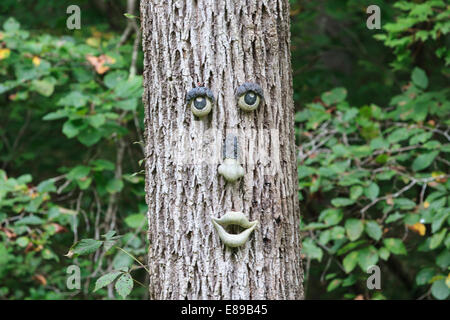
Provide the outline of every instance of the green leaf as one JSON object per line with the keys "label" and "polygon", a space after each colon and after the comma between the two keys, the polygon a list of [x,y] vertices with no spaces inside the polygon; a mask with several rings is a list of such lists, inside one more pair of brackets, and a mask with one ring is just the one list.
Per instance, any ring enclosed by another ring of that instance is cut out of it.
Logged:
{"label": "green leaf", "polygon": [[436,260],[436,264],[442,269],[444,270],[447,269],[450,265],[450,250],[443,249],[445,250],[440,254],[439,255]]}
{"label": "green leaf", "polygon": [[109,240],[105,240],[103,246],[105,251],[107,251],[113,247],[117,242],[118,241],[117,239],[119,238],[115,237],[114,238],[114,239]]}
{"label": "green leaf", "polygon": [[115,288],[119,295],[124,299],[131,293],[133,286],[133,280],[130,274],[128,273],[124,273],[123,275],[119,277],[115,284]]}
{"label": "green leaf", "polygon": [[387,261],[389,258],[390,254],[389,249],[388,251],[385,247],[381,247],[378,251],[379,257],[383,260]]}
{"label": "green leaf", "polygon": [[136,229],[138,229],[137,228],[145,226],[146,221],[147,223],[146,215],[142,214],[134,214],[129,216],[123,221],[131,228]]}
{"label": "green leaf", "polygon": [[358,239],[361,235],[364,229],[364,226],[361,220],[355,219],[348,219],[345,223],[345,227],[347,235],[350,240],[350,241],[354,241]]}
{"label": "green leaf", "polygon": [[323,211],[322,211],[318,219],[319,221],[323,221],[329,226],[338,224],[341,220],[342,220],[343,216],[342,210],[334,209],[327,209]]}
{"label": "green leaf", "polygon": [[405,215],[398,213],[400,212],[396,212],[394,213],[389,215],[387,219],[386,220],[386,224],[394,222],[402,218]]}
{"label": "green leaf", "polygon": [[75,167],[67,174],[67,178],[70,180],[78,180],[87,177],[90,171],[90,167],[80,165]]}
{"label": "green leaf", "polygon": [[363,188],[360,186],[352,186],[350,189],[350,199],[355,200],[357,200],[363,193]]}
{"label": "green leaf", "polygon": [[323,93],[321,97],[323,101],[326,105],[330,105],[344,101],[347,95],[347,91],[345,88],[339,87],[327,92]]}
{"label": "green leaf", "polygon": [[350,275],[345,279],[344,280],[342,283],[343,288],[344,287],[348,287],[351,286],[355,284],[357,280],[357,278],[354,274]]}
{"label": "green leaf", "polygon": [[32,86],[33,90],[46,97],[48,97],[52,95],[54,91],[54,82],[47,80],[33,80],[32,82]]}
{"label": "green leaf", "polygon": [[104,275],[102,276],[96,281],[95,286],[94,292],[108,285],[116,279],[121,273],[122,272],[115,271],[117,272],[112,272]]}
{"label": "green leaf", "polygon": [[115,236],[116,232],[115,230],[111,230],[109,231],[105,234],[100,237],[102,237],[106,239],[107,240],[109,240],[120,237],[121,236]]}
{"label": "green leaf", "polygon": [[90,125],[95,128],[98,128],[104,124],[106,120],[105,116],[102,114],[96,114],[88,117],[87,119]]}
{"label": "green leaf", "polygon": [[450,290],[448,286],[446,284],[444,279],[441,279],[434,282],[431,287],[431,292],[434,297],[439,300],[443,300],[447,298],[450,294]]}
{"label": "green leaf", "polygon": [[121,82],[116,85],[115,92],[116,96],[122,98],[140,98],[142,95],[143,88],[142,87],[142,76],[135,76],[135,77],[128,79],[120,81]]}
{"label": "green leaf", "polygon": [[93,168],[94,171],[101,171],[105,170],[110,171],[114,170],[115,166],[113,162],[103,159],[97,159],[90,162],[94,167]]}
{"label": "green leaf", "polygon": [[129,19],[132,19],[139,18],[139,17],[132,14],[126,13],[124,13],[124,16]]}
{"label": "green leaf", "polygon": [[69,120],[65,122],[63,126],[62,131],[69,139],[74,137],[78,135],[79,133],[79,127],[75,125],[75,123]]}
{"label": "green leaf", "polygon": [[413,201],[407,198],[396,198],[398,199],[394,199],[394,203],[395,207],[404,210],[408,210],[412,209],[416,207],[416,203]]}
{"label": "green leaf", "polygon": [[88,101],[88,97],[77,91],[73,91],[68,94],[59,100],[57,103],[58,106],[72,106],[78,108],[86,105]]}
{"label": "green leaf", "polygon": [[337,207],[341,207],[350,205],[354,203],[356,201],[351,199],[345,198],[336,198],[331,201],[331,202],[333,206]]}
{"label": "green leaf", "polygon": [[376,175],[376,179],[386,181],[384,180],[389,180],[397,173],[393,170],[387,170],[385,171],[380,173]]}
{"label": "green leaf", "polygon": [[345,229],[341,226],[336,226],[332,228],[331,229],[331,239],[336,240],[340,240],[345,238]]}
{"label": "green leaf", "polygon": [[27,246],[30,241],[28,237],[26,237],[22,236],[24,237],[19,237],[16,241],[17,245],[18,245],[23,248]]}
{"label": "green leaf", "polygon": [[72,251],[75,254],[81,255],[85,255],[93,253],[102,245],[102,241],[97,240],[93,239],[82,239],[81,241],[76,244]]}
{"label": "green leaf", "polygon": [[3,243],[0,242],[0,266],[4,266],[7,265],[8,261],[12,259],[10,258],[14,258],[8,253],[8,250]]}
{"label": "green leaf", "polygon": [[311,259],[315,259],[319,261],[320,262],[322,258],[323,254],[323,253],[322,249],[317,246],[311,238],[306,238],[303,242],[302,250],[304,254],[310,258]]}
{"label": "green leaf", "polygon": [[[447,218],[449,216],[450,212],[449,210],[442,210],[433,216],[432,229],[432,233],[434,233],[438,231],[442,226],[444,222]],[[445,204],[445,198],[443,198],[444,202]],[[435,209],[436,211],[436,208],[432,208]]]}
{"label": "green leaf", "polygon": [[106,186],[106,190],[110,193],[112,194],[121,191],[124,185],[123,181],[119,179],[113,179],[109,180]]}
{"label": "green leaf", "polygon": [[117,70],[119,71],[114,71],[107,74],[104,78],[104,82],[107,87],[111,89],[115,88],[120,82],[125,81],[128,77],[128,72],[127,72],[124,70]]}
{"label": "green leaf", "polygon": [[34,215],[30,215],[17,221],[15,224],[16,225],[40,225],[44,223],[44,220]]}
{"label": "green leaf", "polygon": [[96,129],[92,127],[89,127],[81,132],[77,137],[80,142],[86,146],[89,147],[99,142],[102,136],[99,130]]}
{"label": "green leaf", "polygon": [[112,264],[114,269],[118,270],[122,270],[125,268],[127,268],[133,264],[133,260],[129,255],[122,251],[118,251],[113,260]]}
{"label": "green leaf", "polygon": [[42,119],[46,121],[60,119],[68,116],[67,111],[63,109],[58,109],[57,111],[46,114]]}
{"label": "green leaf", "polygon": [[350,242],[348,243],[337,251],[337,255],[341,255],[346,253],[361,245],[367,243],[367,241],[365,240],[361,240],[354,242]]}
{"label": "green leaf", "polygon": [[423,89],[426,89],[428,86],[428,78],[424,70],[421,69],[417,67],[413,70],[411,77],[413,83],[417,86]]}
{"label": "green leaf", "polygon": [[380,189],[379,188],[377,184],[373,182],[364,190],[364,195],[365,193],[366,197],[373,201],[374,200],[378,197]]}
{"label": "green leaf", "polygon": [[17,20],[12,17],[10,17],[5,21],[3,25],[3,29],[8,32],[12,32],[16,31],[20,29],[20,24]]}
{"label": "green leaf", "polygon": [[377,241],[381,239],[382,235],[382,229],[380,225],[375,221],[371,220],[373,221],[367,221],[365,225],[365,230],[368,235],[369,236],[375,240]]}
{"label": "green leaf", "polygon": [[379,258],[377,250],[374,246],[370,246],[363,249],[359,250],[358,257],[358,263],[361,268],[363,272],[367,272],[367,269],[372,266],[377,264]]}
{"label": "green leaf", "polygon": [[410,136],[411,132],[409,129],[405,128],[399,128],[392,132],[387,138],[387,139],[389,142],[389,143],[393,144],[406,139]]}
{"label": "green leaf", "polygon": [[343,266],[346,273],[350,273],[356,266],[358,262],[358,256],[359,252],[358,251],[354,251],[350,253],[343,259]]}
{"label": "green leaf", "polygon": [[387,238],[383,240],[383,242],[385,246],[391,253],[399,255],[406,255],[407,253],[406,249],[403,243],[400,239],[394,238]]}
{"label": "green leaf", "polygon": [[137,108],[138,102],[137,98],[133,98],[129,99],[116,102],[115,106],[120,109],[129,111],[138,109]]}
{"label": "green leaf", "polygon": [[49,180],[42,181],[37,187],[37,191],[40,193],[50,192],[54,192],[57,190],[55,185],[53,179],[47,179]]}
{"label": "green leaf", "polygon": [[424,132],[422,133],[421,133],[412,137],[409,142],[410,145],[414,145],[419,143],[423,143],[425,142],[433,136],[433,132]]}
{"label": "green leaf", "polygon": [[82,190],[86,190],[90,185],[92,181],[92,177],[88,177],[90,178],[83,178],[79,180],[77,180],[77,183],[80,189]]}
{"label": "green leaf", "polygon": [[412,226],[420,221],[420,216],[418,214],[414,213],[412,214],[407,214],[404,219],[405,224]]}
{"label": "green leaf", "polygon": [[331,232],[330,230],[327,230],[320,232],[319,241],[320,244],[325,245],[331,240]]}
{"label": "green leaf", "polygon": [[327,287],[327,292],[333,291],[334,290],[340,286],[342,282],[342,280],[340,279],[335,279],[331,281]]}
{"label": "green leaf", "polygon": [[447,229],[442,229],[441,232],[438,233],[433,235],[430,240],[429,248],[432,250],[438,247],[442,242],[445,237],[446,233],[447,233]]}
{"label": "green leaf", "polygon": [[435,274],[435,272],[433,268],[429,267],[421,270],[420,270],[416,276],[416,284],[420,286],[429,283]]}
{"label": "green leaf", "polygon": [[412,165],[412,169],[415,171],[420,171],[430,166],[433,162],[436,157],[439,153],[439,151],[435,151],[428,153],[419,155],[414,161]]}

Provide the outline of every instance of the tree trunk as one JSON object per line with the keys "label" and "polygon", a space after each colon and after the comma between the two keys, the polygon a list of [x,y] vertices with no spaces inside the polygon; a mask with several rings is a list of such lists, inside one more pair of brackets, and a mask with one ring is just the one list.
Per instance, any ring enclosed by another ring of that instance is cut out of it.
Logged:
{"label": "tree trunk", "polygon": [[[297,192],[297,176],[294,134],[294,112],[290,55],[289,9],[288,0],[269,1],[249,0],[141,0],[141,20],[143,35],[144,63],[144,91],[146,146],[146,190],[148,207],[149,233],[150,298],[155,299],[303,299],[303,273],[300,256],[299,215]],[[225,246],[212,223],[212,217],[221,218],[227,211],[242,211],[250,221],[259,221],[258,225],[244,245],[234,248]],[[244,176],[236,182],[226,181],[218,172],[218,167],[223,161],[223,147],[229,135],[237,137],[239,161],[244,169]],[[194,116],[186,102],[186,92],[197,86],[207,86],[214,96],[212,111],[206,116],[199,118]],[[237,88],[245,82],[257,83],[265,96],[256,111],[246,112],[239,108],[235,93]]]}

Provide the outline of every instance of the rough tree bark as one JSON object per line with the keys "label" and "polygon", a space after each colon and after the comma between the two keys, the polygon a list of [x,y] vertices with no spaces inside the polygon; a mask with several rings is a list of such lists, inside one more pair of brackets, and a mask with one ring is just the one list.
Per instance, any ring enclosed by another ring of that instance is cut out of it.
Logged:
{"label": "rough tree bark", "polygon": [[[144,92],[146,143],[146,187],[149,227],[149,242],[150,298],[155,299],[303,299],[303,273],[300,256],[299,215],[297,192],[297,175],[294,139],[294,114],[290,52],[289,5],[287,0],[141,0],[141,16],[144,56]],[[242,211],[251,221],[258,220],[260,224],[243,247],[225,248],[211,222],[211,217],[221,217],[229,210]],[[245,176],[235,183],[226,182],[216,171],[222,160],[222,145],[229,132],[238,136],[240,162],[245,170]],[[209,115],[200,119],[195,117],[186,104],[186,93],[199,83],[210,88],[215,97],[213,109]],[[244,82],[253,82],[260,85],[264,93],[264,101],[255,112],[245,112],[239,109],[235,95],[236,88]]]}

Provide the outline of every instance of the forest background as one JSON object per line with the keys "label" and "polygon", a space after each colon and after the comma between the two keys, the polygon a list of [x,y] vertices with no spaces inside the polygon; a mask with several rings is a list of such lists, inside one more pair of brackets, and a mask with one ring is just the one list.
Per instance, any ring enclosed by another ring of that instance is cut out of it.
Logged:
{"label": "forest background", "polygon": [[[448,299],[450,292],[450,173],[450,81],[450,7],[446,1],[359,1],[291,0],[291,41],[299,189],[306,299]],[[66,9],[75,1],[29,1],[1,0],[0,10],[0,299],[146,299],[148,282],[145,264],[148,248],[143,166],[142,50],[140,42],[138,12],[129,12],[126,1],[80,0],[75,2],[81,9],[81,30],[68,30]],[[368,29],[366,7],[377,4],[381,10],[381,29]],[[381,289],[371,291],[366,284],[370,265],[379,265],[381,272]],[[71,264],[79,266],[82,287],[73,289],[67,287]]]}

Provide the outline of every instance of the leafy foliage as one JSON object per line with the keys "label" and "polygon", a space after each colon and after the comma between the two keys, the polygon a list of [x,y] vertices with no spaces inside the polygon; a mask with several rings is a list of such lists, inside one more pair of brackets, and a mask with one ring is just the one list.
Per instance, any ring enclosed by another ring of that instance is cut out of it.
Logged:
{"label": "leafy foliage", "polygon": [[[141,140],[141,111],[142,77],[129,73],[132,45],[118,45],[120,36],[91,29],[88,34],[74,37],[32,33],[22,29],[19,22],[13,18],[7,18],[0,33],[1,50],[0,55],[0,98],[2,102],[2,116],[0,127],[0,174],[0,273],[0,297],[11,299],[34,298],[47,299],[62,298],[74,294],[66,288],[66,266],[77,263],[82,269],[83,292],[78,293],[80,297],[101,297],[109,295],[103,288],[106,284],[94,287],[90,280],[101,272],[122,272],[116,285],[119,296],[126,297],[131,293],[130,272],[134,272],[137,278],[146,278],[141,268],[134,269],[133,265],[145,252],[145,207],[142,175],[132,174],[139,170],[137,163],[142,157],[142,148],[133,142]],[[125,249],[117,250],[118,241]],[[135,294],[147,291],[139,288]],[[113,236],[116,231],[123,237]],[[41,180],[34,182],[33,175]],[[15,172],[22,173],[16,178]]]}
{"label": "leafy foliage", "polygon": [[[359,39],[372,54],[372,58],[358,53],[360,66],[373,66],[378,57],[389,57],[383,49],[393,50],[389,71],[382,62],[377,71],[369,68],[363,72],[364,76],[380,72],[378,87],[363,99],[356,96],[354,92],[366,92],[369,83],[365,81],[356,88],[352,82],[341,76],[338,83],[345,84],[349,90],[339,87],[318,95],[296,114],[297,127],[299,196],[302,207],[303,253],[306,259],[306,279],[307,297],[343,297],[348,299],[419,298],[447,299],[450,293],[449,269],[450,239],[448,232],[450,221],[449,175],[450,129],[450,110],[448,80],[448,23],[449,7],[442,1],[397,1],[391,6],[380,0],[383,28],[372,38],[383,41],[384,48],[377,47],[367,39]],[[332,12],[323,2],[328,23],[344,31],[347,27],[339,17],[345,9],[351,11],[358,6],[354,1],[346,1]],[[378,264],[381,268],[382,291],[371,291],[366,287],[367,267]],[[311,41],[306,48],[324,45],[338,36],[326,31],[320,34],[330,39],[325,42],[313,41],[316,34],[312,31],[306,35]],[[302,17],[309,16],[309,24],[298,23],[303,28],[312,28],[315,19],[305,10]],[[294,5],[309,6],[302,1],[294,1]],[[349,39],[345,43],[356,53]],[[401,83],[402,87],[394,88],[393,83]],[[314,77],[319,75],[313,67]],[[360,31],[357,36],[369,33]],[[305,54],[300,48],[298,55]]]}
{"label": "leafy foliage", "polygon": [[[449,6],[443,1],[291,0],[291,39],[298,162],[299,197],[301,205],[306,297],[355,299],[412,298],[448,299],[450,285],[449,132]],[[146,220],[142,169],[142,77],[131,71],[132,41],[121,42],[119,33],[128,21],[139,21],[133,14],[125,14],[125,1],[106,2],[108,14],[100,14],[91,1],[77,0],[83,11],[83,29],[67,32],[64,12],[71,1],[52,2],[40,0],[19,4],[14,0],[5,0],[0,3],[0,192],[0,299],[146,298]],[[373,3],[381,7],[382,30],[367,30],[365,8]],[[76,292],[66,289],[66,269],[72,263],[81,267],[81,290]],[[369,291],[366,286],[367,268],[375,264],[381,267],[382,290]]]}
{"label": "leafy foliage", "polygon": [[[426,91],[428,79],[424,71],[417,67],[412,71],[411,81],[403,87],[403,92],[393,98],[389,108],[383,109],[373,104],[358,108],[350,105],[346,100],[346,89],[337,88],[323,94],[320,100],[307,105],[304,111],[296,113],[296,119],[299,124],[297,135],[299,146],[299,160],[298,175],[300,188],[299,199],[307,204],[303,211],[304,220],[302,226],[305,233],[303,251],[307,258],[321,262],[325,256],[341,271],[328,274],[328,291],[347,287],[344,283],[363,286],[367,277],[366,271],[371,266],[382,262],[388,270],[399,256],[412,254],[420,263],[407,262],[409,267],[419,273],[416,285],[431,286],[431,294],[438,299],[446,299],[450,293],[449,288],[443,285],[449,266],[450,235],[447,231],[450,224],[450,181],[448,155],[450,151],[450,104],[448,100],[450,93],[448,88],[432,92]],[[357,297],[355,293],[346,297]],[[426,279],[422,276],[426,269]]]}

